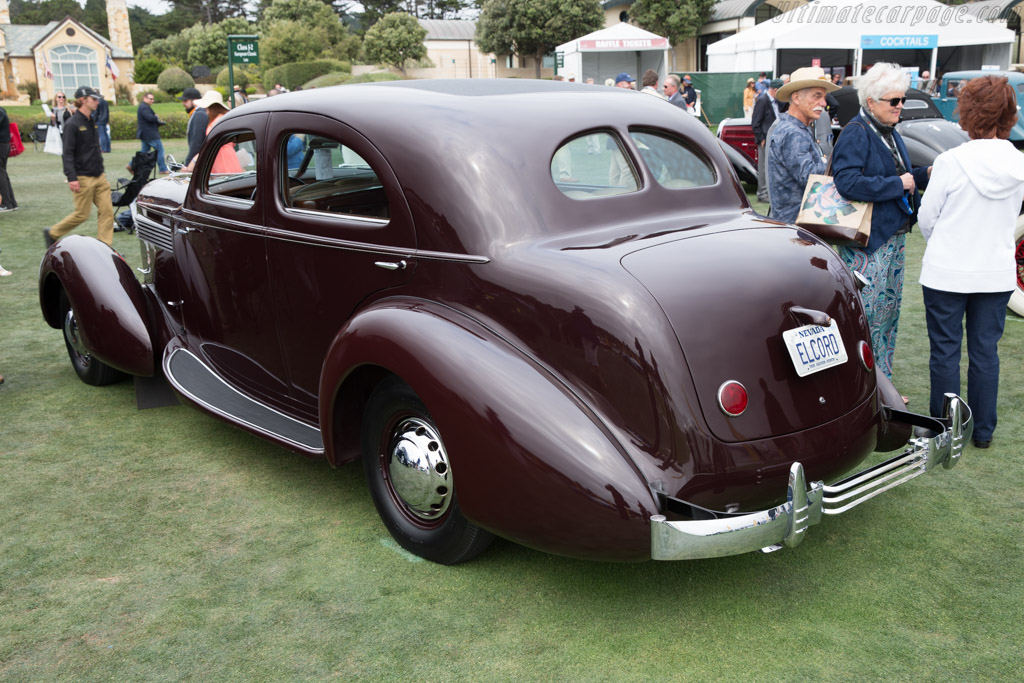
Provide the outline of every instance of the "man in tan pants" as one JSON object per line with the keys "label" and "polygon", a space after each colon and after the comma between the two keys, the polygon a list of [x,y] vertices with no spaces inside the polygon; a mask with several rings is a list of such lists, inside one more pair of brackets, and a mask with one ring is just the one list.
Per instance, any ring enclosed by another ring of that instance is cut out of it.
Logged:
{"label": "man in tan pants", "polygon": [[96,205],[98,212],[98,240],[112,246],[114,221],[110,185],[105,176],[97,126],[90,116],[99,103],[99,94],[91,88],[82,85],[75,93],[77,112],[65,122],[63,137],[63,169],[73,195],[74,211],[53,227],[43,230],[46,245],[49,246],[89,218],[92,203]]}

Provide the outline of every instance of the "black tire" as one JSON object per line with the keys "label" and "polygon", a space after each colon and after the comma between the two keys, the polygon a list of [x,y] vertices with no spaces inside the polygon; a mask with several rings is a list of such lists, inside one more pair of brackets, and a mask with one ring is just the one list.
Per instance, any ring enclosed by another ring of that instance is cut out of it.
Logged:
{"label": "black tire", "polygon": [[371,496],[382,520],[395,540],[405,549],[428,560],[448,565],[466,561],[483,552],[493,539],[493,535],[468,521],[461,513],[456,496],[452,472],[437,428],[421,400],[410,387],[396,377],[390,377],[375,388],[365,410],[361,436],[363,465]]}
{"label": "black tire", "polygon": [[62,291],[60,298],[60,306],[63,334],[68,356],[75,371],[82,382],[95,386],[103,386],[118,382],[126,376],[124,373],[96,359],[84,348],[78,336],[77,323],[74,312],[70,305],[66,293]]}

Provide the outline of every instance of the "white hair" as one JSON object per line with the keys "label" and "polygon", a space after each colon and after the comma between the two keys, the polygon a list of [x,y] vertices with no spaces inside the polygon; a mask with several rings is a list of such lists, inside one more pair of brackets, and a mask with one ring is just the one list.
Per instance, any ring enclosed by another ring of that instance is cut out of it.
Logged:
{"label": "white hair", "polygon": [[878,102],[884,94],[894,91],[905,93],[910,84],[910,75],[902,71],[899,64],[880,62],[873,65],[856,83],[859,102],[862,107],[866,108],[868,98]]}

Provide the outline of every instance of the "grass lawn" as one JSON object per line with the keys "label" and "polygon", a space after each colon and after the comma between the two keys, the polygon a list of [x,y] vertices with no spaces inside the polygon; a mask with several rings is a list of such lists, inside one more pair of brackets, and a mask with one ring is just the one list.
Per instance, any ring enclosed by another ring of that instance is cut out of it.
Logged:
{"label": "grass lawn", "polygon": [[[959,466],[917,480],[838,518],[826,519],[794,550],[705,561],[616,565],[564,559],[499,540],[478,560],[456,567],[434,566],[397,549],[376,514],[357,465],[336,470],[280,449],[182,406],[138,411],[131,382],[100,389],[79,383],[67,359],[60,332],[45,325],[39,312],[36,275],[43,248],[41,230],[70,212],[72,204],[57,158],[30,148],[8,166],[21,210],[0,215],[0,263],[15,273],[0,283],[0,477],[0,679],[7,681],[72,680],[605,680],[1021,680],[1024,676],[1024,455],[1021,409],[1024,386],[1024,322],[1011,316],[1001,348],[1000,424],[991,450],[968,449]],[[916,410],[927,410],[927,342],[918,276],[923,243],[917,231],[908,240],[906,285],[895,370],[896,382]],[[138,144],[118,141],[107,160],[108,177],[117,178]],[[114,246],[137,266],[139,247],[133,235],[116,233]],[[167,151],[183,157],[184,141],[169,141]],[[95,217],[77,232],[95,235]]]}

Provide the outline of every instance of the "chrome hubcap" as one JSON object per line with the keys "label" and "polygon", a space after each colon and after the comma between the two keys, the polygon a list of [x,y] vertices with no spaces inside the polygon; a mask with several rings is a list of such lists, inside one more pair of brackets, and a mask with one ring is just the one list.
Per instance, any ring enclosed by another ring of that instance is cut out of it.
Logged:
{"label": "chrome hubcap", "polygon": [[78,330],[76,320],[73,311],[69,309],[66,314],[64,322],[64,329],[65,337],[72,348],[77,353],[85,359],[89,359],[89,354],[82,343]]}
{"label": "chrome hubcap", "polygon": [[451,499],[451,475],[447,456],[439,436],[429,423],[417,418],[405,418],[396,426],[390,444],[390,452],[386,454],[388,472],[393,490],[411,513],[422,520],[433,520],[442,516],[448,509]]}

